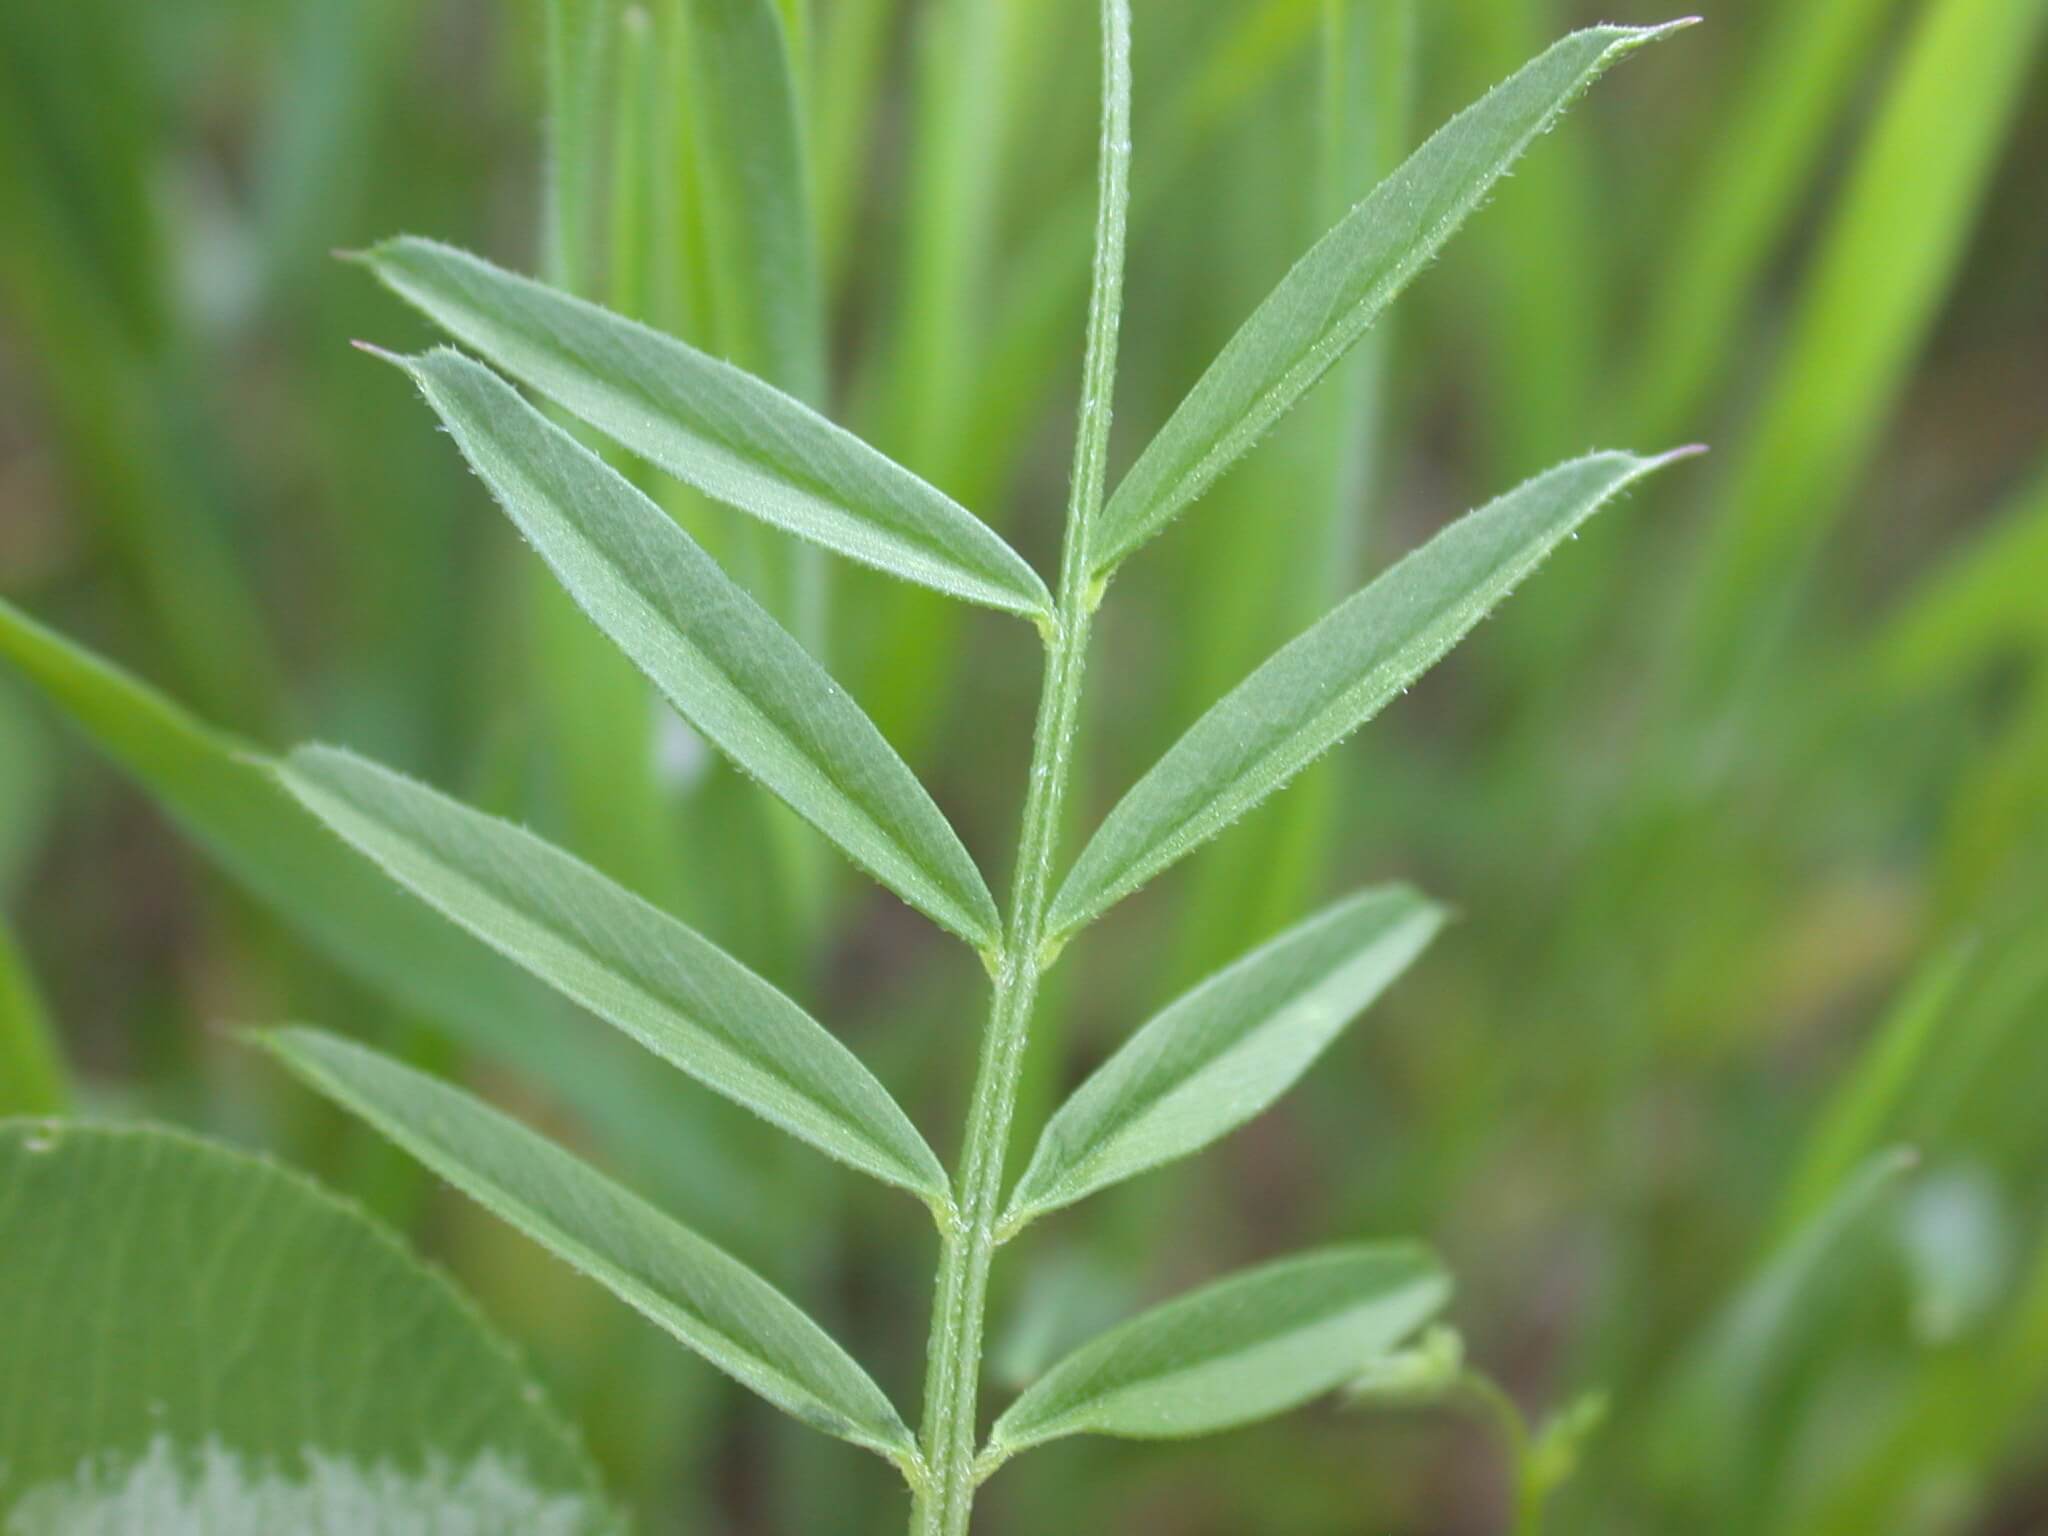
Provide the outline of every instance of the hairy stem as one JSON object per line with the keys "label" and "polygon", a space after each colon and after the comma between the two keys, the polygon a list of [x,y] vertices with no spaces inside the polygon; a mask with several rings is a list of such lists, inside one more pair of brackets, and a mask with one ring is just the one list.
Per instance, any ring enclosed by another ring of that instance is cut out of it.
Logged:
{"label": "hairy stem", "polygon": [[1055,621],[1047,636],[1047,659],[1006,932],[966,1126],[964,1154],[957,1182],[957,1217],[944,1233],[929,1345],[922,1447],[929,1479],[918,1491],[911,1524],[914,1536],[965,1536],[976,1486],[977,1408],[986,1298],[1008,1139],[1039,981],[1049,961],[1045,917],[1080,706],[1093,609],[1100,595],[1090,580],[1090,533],[1104,493],[1121,298],[1129,160],[1129,25],[1127,0],[1102,0],[1103,102],[1096,257],[1076,446]]}

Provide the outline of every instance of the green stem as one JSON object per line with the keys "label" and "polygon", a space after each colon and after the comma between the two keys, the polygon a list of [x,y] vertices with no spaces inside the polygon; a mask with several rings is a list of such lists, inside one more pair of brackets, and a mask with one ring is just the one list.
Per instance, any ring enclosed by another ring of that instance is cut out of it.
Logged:
{"label": "green stem", "polygon": [[1452,1388],[1453,1396],[1461,1392],[1469,1405],[1497,1428],[1508,1451],[1512,1486],[1512,1523],[1509,1536],[1539,1536],[1542,1520],[1542,1497],[1532,1473],[1533,1459],[1529,1429],[1517,1402],[1489,1377],[1471,1370],[1461,1373]]}
{"label": "green stem", "polygon": [[1079,713],[1093,611],[1101,595],[1091,569],[1090,534],[1104,495],[1123,274],[1129,155],[1129,21],[1127,0],[1102,0],[1103,105],[1096,257],[1076,446],[1056,617],[1047,634],[1047,665],[1038,716],[1007,929],[995,976],[991,1009],[968,1115],[956,1217],[944,1232],[930,1338],[922,1444],[929,1479],[918,1490],[911,1524],[914,1536],[965,1536],[976,1486],[977,1408],[987,1284],[994,1252],[1005,1156],[1037,989],[1050,960],[1045,919]]}

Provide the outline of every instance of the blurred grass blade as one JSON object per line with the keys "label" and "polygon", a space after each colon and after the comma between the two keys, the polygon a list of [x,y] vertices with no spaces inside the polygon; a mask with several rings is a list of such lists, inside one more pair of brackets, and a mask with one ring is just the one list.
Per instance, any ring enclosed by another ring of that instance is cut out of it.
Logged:
{"label": "blurred grass blade", "polygon": [[[695,198],[703,235],[701,250],[708,277],[709,346],[720,356],[804,402],[822,405],[827,375],[824,303],[812,215],[802,107],[790,26],[803,9],[771,0],[683,0],[683,93],[689,114]],[[816,549],[775,544],[750,527],[736,531],[749,577],[762,603],[817,657],[828,655],[828,566]]]}
{"label": "blurred grass blade", "polygon": [[1079,1432],[1145,1439],[1190,1437],[1255,1421],[1290,1409],[1343,1385],[1436,1313],[1449,1294],[1449,1280],[1429,1253],[1417,1245],[1400,1243],[1332,1247],[1247,1270],[1154,1309],[1085,1345],[1048,1371],[997,1420],[984,1461],[994,1465],[1031,1446]]}
{"label": "blurred grass blade", "polygon": [[2011,506],[1924,580],[1875,635],[1867,664],[1868,682],[1876,698],[1886,703],[1946,685],[1955,685],[2008,650],[2034,649],[2048,639],[2048,606],[2041,601],[2041,573],[2048,570],[2048,464],[2037,470]]}
{"label": "blurred grass blade", "polygon": [[775,620],[734,583],[665,513],[486,369],[443,348],[415,358],[394,360],[414,378],[493,494],[585,611],[653,680],[698,730],[906,901],[980,949],[991,949],[999,938],[995,905],[971,859],[924,789],[852,700]]}
{"label": "blurred grass blade", "polygon": [[2017,108],[2048,16],[2048,7],[2028,0],[1938,0],[1924,7],[1864,143],[1805,286],[1781,365],[1761,405],[1757,432],[1741,459],[1701,572],[1689,659],[1693,683],[1709,698],[1741,683],[1784,627],[1792,599],[1866,465],[1959,268],[1997,157]]}
{"label": "blurred grass blade", "polygon": [[880,440],[918,472],[957,493],[964,433],[960,427],[979,389],[986,328],[993,322],[989,276],[1005,183],[1000,129],[1005,109],[1002,60],[1006,14],[1023,14],[982,0],[942,0],[916,9],[913,21],[912,79],[907,106],[907,217],[894,297],[897,339],[888,359],[888,433]]}
{"label": "blurred grass blade", "polygon": [[7,747],[0,755],[0,903],[6,903],[31,867],[50,828],[58,779],[51,742],[40,718],[31,713],[25,694],[0,676],[0,739]]}
{"label": "blurred grass blade", "polygon": [[254,747],[203,727],[158,694],[0,602],[0,655],[77,724],[238,881],[348,967],[433,1016],[464,1022],[471,1038],[510,1038],[506,1024],[533,1014],[519,999],[526,984],[495,958],[435,923],[343,848],[273,781]]}
{"label": "blurred grass blade", "polygon": [[1891,1147],[1870,1155],[1847,1176],[1800,1228],[1776,1247],[1703,1333],[1676,1377],[1672,1398],[1654,1420],[1657,1440],[1652,1450],[1671,1478],[1712,1492],[1724,1511],[1742,1501],[1749,1477],[1761,1469],[1743,1461],[1748,1428],[1764,1410],[1778,1364],[1789,1355],[1790,1334],[1803,1314],[1817,1278],[1844,1242],[1917,1163],[1917,1155],[1906,1147]]}
{"label": "blurred grass blade", "polygon": [[1304,1074],[1330,1042],[1404,970],[1443,924],[1443,910],[1403,886],[1356,894],[1282,934],[1184,995],[1147,1023],[1075,1092],[1051,1119],[1011,1200],[1002,1228],[1012,1232],[1037,1215],[1078,1201],[1096,1190],[1203,1148],[1263,1111]]}
{"label": "blurred grass blade", "polygon": [[674,196],[674,189],[664,184],[673,171],[665,161],[664,125],[655,106],[661,91],[662,41],[647,10],[635,3],[621,12],[618,24],[616,85],[612,113],[611,183],[608,227],[606,300],[611,310],[632,321],[647,321],[655,300],[654,273],[665,265],[668,254],[658,242],[665,229],[655,216],[662,195]]}
{"label": "blurred grass blade", "polygon": [[1884,1431],[1800,1527],[1801,1536],[1863,1536],[1895,1526],[1898,1511],[1913,1507],[1927,1488],[1951,1489],[1966,1477],[1987,1493],[2000,1466],[2023,1466],[2042,1396],[2048,1393],[2048,1238],[2040,1238],[1999,1325],[1977,1345],[1935,1353],[1916,1374]]}
{"label": "blurred grass blade", "polygon": [[1950,1020],[1952,1004],[1975,951],[1975,942],[1964,940],[1944,946],[1924,962],[1887,1017],[1873,1033],[1819,1115],[1785,1186],[1774,1230],[1781,1241],[1814,1218],[1828,1198],[1885,1135],[1914,1086],[1923,1080],[1923,1068],[1941,1026]]}
{"label": "blurred grass blade", "polygon": [[701,203],[707,225],[717,346],[724,356],[807,403],[823,398],[825,358],[823,310],[799,106],[784,21],[773,0],[684,0]]}
{"label": "blurred grass blade", "polygon": [[4,916],[0,914],[0,1116],[54,1116],[69,1109],[69,1096],[65,1071],[49,1019],[43,1007],[23,952]]}
{"label": "blurred grass blade", "polygon": [[1193,501],[1316,382],[1441,248],[1529,144],[1614,60],[1684,23],[1649,28],[1595,27],[1566,37],[1445,126],[1308,252],[1230,341],[1132,468],[1105,510],[1095,551],[1095,571],[1104,575]]}
{"label": "blurred grass blade", "polygon": [[687,1191],[690,1182],[678,1176],[671,1101],[655,1094],[645,1075],[624,1070],[621,1057],[561,1029],[559,1012],[547,994],[494,954],[450,929],[336,840],[283,789],[255,747],[203,727],[161,696],[0,602],[0,655],[78,725],[235,882],[343,968],[447,1029],[467,1046],[494,1055],[561,1097],[640,1165]]}
{"label": "blurred grass blade", "polygon": [[455,249],[411,236],[381,244],[363,258],[379,278],[470,348],[608,436],[719,501],[880,570],[973,602],[1031,616],[1049,612],[1052,600],[1032,567],[971,513],[800,402],[759,379],[678,341]]}
{"label": "blurred grass blade", "polygon": [[696,933],[539,838],[348,753],[317,747],[293,752],[280,772],[288,788],[338,834],[437,910],[679,1069],[852,1167],[944,1205],[948,1182],[937,1159],[884,1088],[849,1050],[792,1001]]}
{"label": "blurred grass blade", "polygon": [[1054,901],[1048,922],[1054,936],[1069,934],[1230,824],[1379,711],[1446,652],[1587,518],[1626,487],[1692,449],[1654,458],[1615,452],[1597,453],[1560,465],[1460,520],[1392,567],[1270,658],[1193,726],[1115,807],[1080,855]]}
{"label": "blurred grass blade", "polygon": [[818,64],[810,121],[816,224],[827,307],[844,290],[856,252],[853,239],[856,212],[867,185],[873,134],[880,125],[880,108],[886,98],[889,43],[899,20],[900,0],[839,0],[827,10],[818,43]]}
{"label": "blurred grass blade", "polygon": [[572,291],[587,291],[600,269],[599,239],[609,101],[610,66],[621,0],[545,0],[548,125],[547,164],[544,182],[545,220],[544,259],[552,281]]}
{"label": "blurred grass blade", "polygon": [[260,1039],[298,1076],[363,1119],[485,1207],[600,1284],[723,1371],[812,1427],[873,1450],[908,1470],[917,1464],[917,1451],[898,1413],[862,1368],[800,1309],[749,1268],[545,1139],[458,1089],[361,1047],[317,1031],[295,1028],[268,1033]]}
{"label": "blurred grass blade", "polygon": [[1719,371],[1739,362],[1743,349],[1730,341],[1744,333],[1744,308],[1793,220],[1806,212],[1803,195],[1839,127],[1844,105],[1852,102],[1868,59],[1900,0],[1812,0],[1772,9],[1744,42],[1740,110],[1724,111],[1699,170],[1699,179],[1673,200],[1676,220],[1661,243],[1667,262],[1654,286],[1641,340],[1630,348],[1639,362],[1613,415],[1656,441],[1694,415]]}

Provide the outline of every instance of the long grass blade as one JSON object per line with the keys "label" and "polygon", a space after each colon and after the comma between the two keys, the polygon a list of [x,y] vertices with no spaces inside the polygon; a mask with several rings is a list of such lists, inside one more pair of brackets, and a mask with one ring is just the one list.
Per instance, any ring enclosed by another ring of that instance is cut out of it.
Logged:
{"label": "long grass blade", "polygon": [[1956,993],[1967,976],[1975,945],[1966,939],[1941,947],[1921,966],[1823,1107],[1785,1184],[1774,1229],[1781,1242],[1812,1220],[1858,1164],[1871,1154],[1898,1114],[1951,1012]]}
{"label": "long grass blade", "polygon": [[1940,0],[1925,7],[1903,52],[1809,275],[1782,362],[1763,400],[1756,433],[1739,463],[1700,575],[1690,640],[1688,682],[1709,701],[1744,681],[1783,631],[1791,602],[1874,450],[1959,267],[2048,18],[2048,7],[2025,0]]}
{"label": "long grass blade", "polygon": [[655,1098],[643,1074],[626,1071],[621,1058],[563,1032],[553,1000],[509,964],[446,926],[336,840],[281,787],[259,748],[205,727],[163,696],[0,602],[0,660],[12,665],[128,775],[177,826],[254,899],[342,968],[431,1020],[465,1045],[507,1062],[533,1082],[554,1091],[639,1164],[676,1179],[672,1100]]}
{"label": "long grass blade", "polygon": [[1692,415],[1720,372],[1736,362],[1742,349],[1728,344],[1775,248],[1802,207],[1801,192],[1812,179],[1862,71],[1900,0],[1825,0],[1775,9],[1744,50],[1742,110],[1725,112],[1724,131],[1713,134],[1698,183],[1675,201],[1677,217],[1667,239],[1668,262],[1658,280],[1627,388],[1614,417],[1655,440]]}

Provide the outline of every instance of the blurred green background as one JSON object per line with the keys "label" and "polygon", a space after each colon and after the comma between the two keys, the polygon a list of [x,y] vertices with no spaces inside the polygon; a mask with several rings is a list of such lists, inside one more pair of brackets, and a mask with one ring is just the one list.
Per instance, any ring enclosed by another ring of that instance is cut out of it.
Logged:
{"label": "blurred green background", "polygon": [[[1337,597],[1453,515],[1588,446],[1714,445],[1581,537],[1407,700],[1278,801],[1112,917],[1054,973],[1019,1132],[1172,992],[1344,887],[1402,875],[1459,908],[1461,921],[1280,1108],[1206,1157],[1042,1225],[998,1267],[994,1378],[1011,1386],[1134,1305],[1241,1262],[1333,1237],[1423,1234],[1451,1260],[1467,1351],[1538,1421],[1596,1389],[1611,1402],[1551,1516],[1555,1531],[1882,1536],[2048,1532],[2048,58],[2043,0],[1714,0],[1705,23],[1622,67],[1542,143],[1362,352],[1117,587],[1101,628],[1077,814],[1092,820],[1220,692]],[[0,7],[0,595],[216,725],[271,747],[313,736],[347,743],[540,828],[686,917],[793,990],[861,1052],[950,1156],[986,997],[975,963],[768,813],[584,631],[397,377],[345,343],[423,344],[424,325],[329,252],[404,230],[445,238],[737,352],[700,214],[721,195],[666,0],[9,0]],[[59,1072],[0,1081],[0,1106],[160,1117],[275,1150],[396,1221],[530,1351],[649,1532],[891,1532],[904,1503],[885,1466],[786,1424],[252,1057],[223,1025],[304,1017],[469,1080],[617,1170],[789,1288],[904,1402],[915,1401],[934,1244],[915,1213],[632,1055],[570,1081],[356,981],[182,837],[51,701],[0,659],[0,1014],[50,1019]],[[1093,181],[1096,17],[1089,0],[781,0],[808,132],[832,413],[965,501],[1051,570],[1079,362]],[[1136,0],[1136,200],[1116,456],[1126,462],[1292,258],[1428,129],[1574,24],[1667,19],[1642,0]],[[1300,1536],[1503,1531],[1510,1491],[1498,1424],[1452,1405],[1325,1408],[1210,1443],[1057,1446],[990,1484],[979,1530]],[[813,643],[922,774],[996,882],[1014,835],[1039,653],[1017,629],[841,567]],[[770,568],[725,515],[659,487],[739,571]],[[579,1061],[594,1032],[564,1013],[549,1025]]]}

